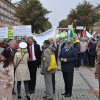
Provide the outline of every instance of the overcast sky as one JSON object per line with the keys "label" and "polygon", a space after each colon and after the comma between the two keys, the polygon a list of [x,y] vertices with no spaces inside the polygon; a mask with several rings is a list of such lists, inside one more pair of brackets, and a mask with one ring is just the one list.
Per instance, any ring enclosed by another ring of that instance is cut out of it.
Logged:
{"label": "overcast sky", "polygon": [[[76,5],[80,4],[78,3],[83,3],[84,0],[41,0],[39,1],[43,4],[44,8],[45,8],[49,11],[53,11],[48,15],[50,22],[51,22],[53,26],[57,26],[59,23],[59,21],[63,20],[61,19],[66,19],[68,14],[69,14],[69,13],[71,9],[76,7]],[[94,4],[92,5],[96,6],[99,4],[100,4],[100,0],[86,0],[92,3],[90,4]],[[20,0],[12,0],[13,4],[14,3],[18,1]]]}

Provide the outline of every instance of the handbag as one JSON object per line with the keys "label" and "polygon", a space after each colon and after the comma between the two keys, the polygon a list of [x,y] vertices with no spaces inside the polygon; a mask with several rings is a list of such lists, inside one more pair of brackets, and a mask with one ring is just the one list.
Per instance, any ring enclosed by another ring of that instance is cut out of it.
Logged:
{"label": "handbag", "polygon": [[58,67],[56,61],[56,59],[54,53],[52,53],[50,57],[50,63],[48,67],[48,71],[55,69],[59,68]]}

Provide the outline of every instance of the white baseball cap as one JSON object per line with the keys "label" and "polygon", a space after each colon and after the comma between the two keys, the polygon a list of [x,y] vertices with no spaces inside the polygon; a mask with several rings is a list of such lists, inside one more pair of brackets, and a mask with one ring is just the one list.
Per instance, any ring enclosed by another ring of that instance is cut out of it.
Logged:
{"label": "white baseball cap", "polygon": [[19,48],[25,49],[26,47],[27,49],[27,43],[25,42],[20,42],[19,44]]}

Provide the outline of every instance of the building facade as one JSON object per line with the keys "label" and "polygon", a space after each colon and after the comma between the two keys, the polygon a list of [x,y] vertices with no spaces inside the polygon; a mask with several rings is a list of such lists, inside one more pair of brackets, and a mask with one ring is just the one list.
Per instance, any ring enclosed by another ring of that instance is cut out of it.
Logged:
{"label": "building facade", "polygon": [[93,30],[95,30],[98,36],[100,36],[100,20],[98,23],[97,21],[94,25]]}
{"label": "building facade", "polygon": [[15,25],[19,25],[21,23],[18,22],[18,18],[17,18],[14,16],[16,8],[14,4],[11,3],[11,0],[0,0],[0,27],[5,27],[5,26],[10,28]]}

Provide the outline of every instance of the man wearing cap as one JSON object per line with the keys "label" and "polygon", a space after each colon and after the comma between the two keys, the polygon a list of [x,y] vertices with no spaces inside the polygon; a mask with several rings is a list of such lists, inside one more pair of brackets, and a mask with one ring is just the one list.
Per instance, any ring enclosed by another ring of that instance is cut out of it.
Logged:
{"label": "man wearing cap", "polygon": [[[58,62],[58,51],[59,45],[55,42],[57,41],[52,38],[49,39],[50,43],[50,47],[54,53],[55,54],[56,62],[57,64]],[[55,79],[55,73],[52,74],[52,78],[53,90],[54,95],[55,93],[55,82],[56,84]]]}
{"label": "man wearing cap", "polygon": [[50,44],[50,41],[49,40],[45,40],[43,44],[43,51],[42,55],[41,59],[42,57],[41,66],[41,74],[45,75],[44,76],[46,91],[45,90],[46,96],[43,97],[44,99],[49,100],[53,100],[53,90],[52,77],[52,73],[53,75],[56,71],[56,69],[55,69],[48,71],[48,67],[50,63],[50,59],[52,51],[50,47],[49,48]]}
{"label": "man wearing cap", "polygon": [[72,93],[73,80],[74,68],[74,63],[77,59],[77,50],[76,49],[72,47],[72,41],[70,40],[66,40],[65,45],[64,49],[63,47],[60,53],[59,60],[60,58],[61,64],[62,72],[65,85],[65,93],[61,94],[64,95],[66,96],[64,97],[71,97]]}
{"label": "man wearing cap", "polygon": [[28,45],[27,50],[28,48],[29,56],[28,66],[29,68],[31,81],[30,79],[29,83],[29,88],[30,94],[34,93],[35,92],[36,80],[37,67],[41,64],[41,55],[40,46],[37,44],[35,42],[32,36],[29,36],[27,39]]}

